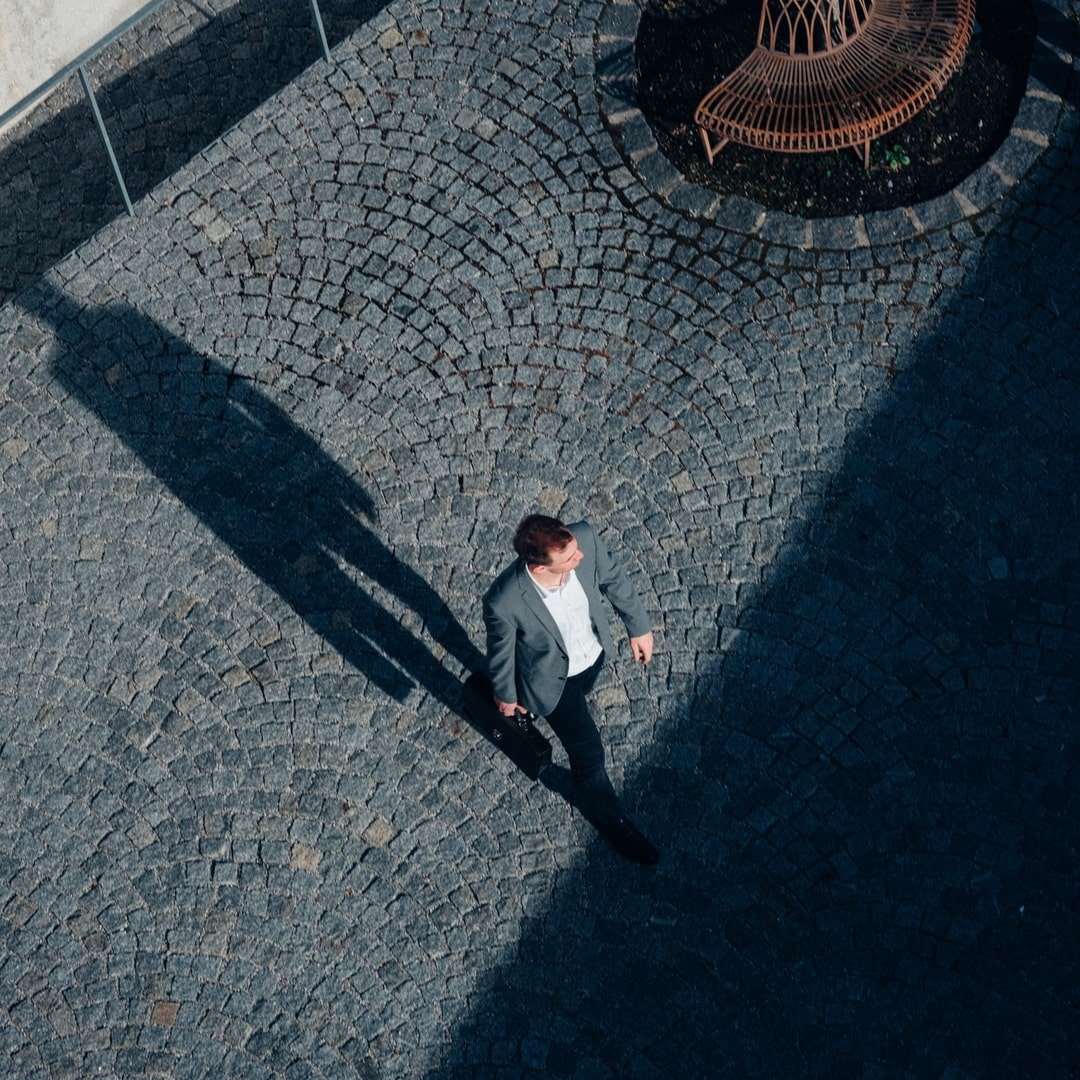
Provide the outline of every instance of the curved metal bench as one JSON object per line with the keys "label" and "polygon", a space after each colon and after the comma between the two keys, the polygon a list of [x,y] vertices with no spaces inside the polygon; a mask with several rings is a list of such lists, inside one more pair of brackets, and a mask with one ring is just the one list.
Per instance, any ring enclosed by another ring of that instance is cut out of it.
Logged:
{"label": "curved metal bench", "polygon": [[749,57],[700,101],[694,116],[709,164],[728,140],[760,149],[794,153],[810,153],[862,146],[864,166],[869,169],[870,142],[906,122],[933,99],[962,64],[971,33],[976,0],[763,0],[756,47]]}

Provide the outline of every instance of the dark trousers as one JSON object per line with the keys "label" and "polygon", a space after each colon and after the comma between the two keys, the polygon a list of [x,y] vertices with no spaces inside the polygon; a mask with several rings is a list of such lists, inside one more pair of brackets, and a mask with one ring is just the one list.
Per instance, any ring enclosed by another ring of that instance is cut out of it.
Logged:
{"label": "dark trousers", "polygon": [[604,653],[590,668],[568,679],[559,702],[545,718],[567,752],[573,778],[584,798],[586,815],[600,826],[608,824],[621,813],[619,802],[607,773],[605,765],[605,754],[599,732],[588,708],[585,697],[593,688],[604,662]]}

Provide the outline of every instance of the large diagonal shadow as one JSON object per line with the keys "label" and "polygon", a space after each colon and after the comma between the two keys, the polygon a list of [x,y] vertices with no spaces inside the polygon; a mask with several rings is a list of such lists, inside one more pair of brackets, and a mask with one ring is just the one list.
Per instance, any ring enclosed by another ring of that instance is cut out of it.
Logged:
{"label": "large diagonal shadow", "polygon": [[[640,817],[665,850],[655,873],[623,865],[599,847],[583,868],[561,876],[552,905],[524,923],[516,957],[483,980],[433,1077],[519,1075],[636,1077],[641,1076],[1068,1076],[1080,1017],[1077,941],[1080,761],[1076,730],[1080,664],[1080,586],[1078,486],[1080,211],[1076,188],[1080,156],[1075,147],[1019,192],[1015,219],[992,240],[933,330],[917,343],[865,426],[848,437],[841,469],[807,522],[792,527],[768,579],[721,636],[723,649],[682,716],[669,717],[626,789],[638,793]],[[726,558],[724,551],[698,551],[700,562]]]}
{"label": "large diagonal shadow", "polygon": [[[365,489],[260,390],[125,303],[84,308],[43,282],[23,298],[36,316],[52,324],[62,348],[53,365],[58,381],[97,416],[248,568],[279,595],[346,660],[387,693],[400,700],[419,685],[454,712],[460,710],[460,680],[433,655],[432,643],[440,644],[467,670],[482,665],[482,658],[440,596],[420,574],[397,558],[376,532],[376,507]],[[379,589],[421,618],[429,639],[412,632],[379,601]]]}
{"label": "large diagonal shadow", "polygon": [[[165,48],[156,48],[162,33],[146,24],[129,32],[90,67],[99,103],[133,201],[138,199],[322,56],[307,0],[268,4],[260,0],[240,0]],[[72,101],[44,121],[21,124],[4,135],[0,145],[0,304],[9,299],[124,209],[87,105],[72,83]],[[332,47],[376,15],[388,0],[320,0],[325,28]],[[117,54],[138,54],[144,43],[154,52],[124,71],[117,70]]]}

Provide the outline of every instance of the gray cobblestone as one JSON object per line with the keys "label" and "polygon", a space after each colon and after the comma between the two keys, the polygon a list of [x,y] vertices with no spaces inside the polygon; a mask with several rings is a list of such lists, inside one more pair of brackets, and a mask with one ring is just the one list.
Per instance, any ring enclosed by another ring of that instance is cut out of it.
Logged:
{"label": "gray cobblestone", "polygon": [[[132,220],[82,215],[94,236],[56,263],[16,259],[0,322],[0,692],[11,705],[0,720],[0,1070],[17,1076],[616,1076],[737,1075],[1066,1075],[1076,1021],[1070,872],[1076,861],[1075,339],[1075,109],[1069,65],[1042,57],[1035,76],[1059,96],[1025,112],[1049,146],[1014,135],[997,155],[1001,171],[907,214],[813,223],[694,193],[654,153],[628,109],[637,4],[446,7],[364,9],[325,63],[297,75],[202,152],[185,138]],[[457,715],[457,681],[483,638],[476,597],[504,559],[512,521],[534,508],[596,519],[622,551],[656,621],[659,650],[645,677],[619,656],[596,697],[615,778],[664,857],[649,876],[619,862],[556,792],[526,782]],[[227,42],[253,56],[276,27],[237,3]],[[1045,41],[1071,58],[1074,27],[1039,10]],[[162,15],[180,51],[194,15]],[[168,51],[139,37],[132,62]]]}

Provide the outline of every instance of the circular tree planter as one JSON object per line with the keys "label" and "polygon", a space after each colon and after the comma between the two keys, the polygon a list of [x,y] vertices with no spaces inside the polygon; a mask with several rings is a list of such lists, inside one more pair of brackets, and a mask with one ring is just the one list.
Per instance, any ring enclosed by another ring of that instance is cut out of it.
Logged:
{"label": "circular tree planter", "polygon": [[755,41],[760,0],[647,0],[643,7],[614,0],[602,13],[596,38],[598,91],[604,119],[638,178],[672,207],[734,229],[801,246],[849,249],[945,226],[981,211],[1017,181],[1050,143],[1069,84],[1075,33],[1075,3],[1070,0],[978,0],[976,29],[963,66],[936,99],[908,123],[874,143],[869,173],[853,150],[811,154],[771,153],[728,144],[708,166],[692,118],[699,98],[749,53]]}

